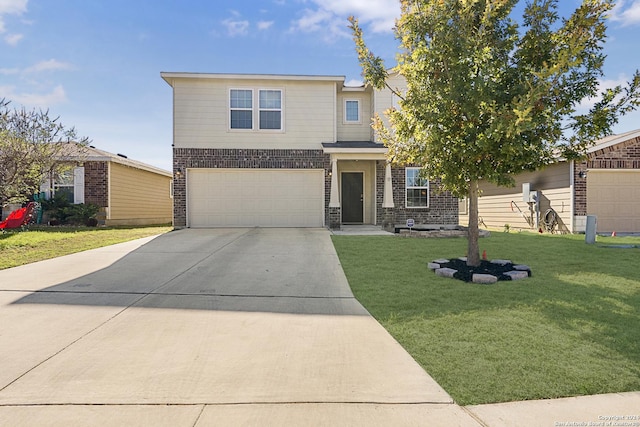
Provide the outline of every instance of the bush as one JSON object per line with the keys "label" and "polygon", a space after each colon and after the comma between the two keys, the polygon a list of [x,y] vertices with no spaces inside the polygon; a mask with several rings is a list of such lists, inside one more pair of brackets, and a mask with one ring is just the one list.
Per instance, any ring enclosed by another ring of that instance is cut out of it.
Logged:
{"label": "bush", "polygon": [[91,203],[83,204],[70,204],[66,195],[59,193],[49,200],[42,201],[44,211],[48,212],[50,218],[49,225],[76,225],[97,226],[97,221],[96,216],[100,209],[97,205]]}
{"label": "bush", "polygon": [[97,226],[97,221],[96,216],[99,211],[99,207],[97,205],[89,203],[90,204],[77,204],[71,205],[66,209],[68,214],[67,223],[75,225]]}

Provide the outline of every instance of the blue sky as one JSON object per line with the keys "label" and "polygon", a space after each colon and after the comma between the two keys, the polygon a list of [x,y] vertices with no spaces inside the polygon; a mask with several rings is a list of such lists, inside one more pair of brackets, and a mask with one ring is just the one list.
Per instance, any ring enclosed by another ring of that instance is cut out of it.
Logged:
{"label": "blue sky", "polygon": [[[391,29],[400,9],[396,0],[217,0],[203,1],[165,0],[0,0],[0,98],[12,99],[13,105],[47,109],[67,126],[75,126],[80,135],[89,137],[96,147],[170,170],[172,134],[172,90],[160,77],[160,71],[181,72],[244,73],[344,75],[348,81],[360,79],[360,71],[346,19],[350,14],[359,17],[369,46],[392,66],[397,44]],[[604,86],[628,79],[640,65],[640,0],[619,0],[609,24]],[[614,131],[620,133],[640,127],[640,112],[622,119]],[[561,15],[566,16],[580,3],[576,0],[561,0]]]}

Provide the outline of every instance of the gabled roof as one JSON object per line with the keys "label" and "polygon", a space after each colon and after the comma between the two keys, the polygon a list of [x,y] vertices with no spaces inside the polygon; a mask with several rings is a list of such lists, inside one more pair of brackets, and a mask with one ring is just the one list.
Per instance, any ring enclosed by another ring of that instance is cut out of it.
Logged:
{"label": "gabled roof", "polygon": [[608,148],[627,141],[640,137],[640,128],[635,130],[620,134],[608,136],[599,140],[592,146],[587,150],[587,153],[591,153]]}
{"label": "gabled roof", "polygon": [[171,172],[139,161],[133,160],[122,154],[115,154],[89,146],[73,143],[69,143],[58,157],[59,161],[78,161],[82,162],[93,161],[101,161],[112,162],[137,169],[139,169],[169,177],[173,176]]}

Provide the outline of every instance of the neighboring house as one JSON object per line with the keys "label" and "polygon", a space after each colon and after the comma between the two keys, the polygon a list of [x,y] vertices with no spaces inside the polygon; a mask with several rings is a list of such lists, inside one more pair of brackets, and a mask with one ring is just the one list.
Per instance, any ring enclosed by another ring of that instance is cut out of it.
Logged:
{"label": "neighboring house", "polygon": [[386,160],[387,149],[377,141],[370,125],[374,113],[381,114],[395,104],[390,91],[374,91],[369,87],[347,87],[343,76],[262,75],[175,73],[164,72],[160,75],[173,88],[174,128],[173,160],[174,170],[174,227],[322,227],[339,228],[343,224],[372,224],[391,228],[395,225],[404,225],[409,217],[420,225],[455,227],[458,223],[458,201],[448,193],[438,192],[438,183],[419,178],[417,167],[391,167]]}
{"label": "neighboring house", "polygon": [[[640,129],[618,135],[613,135],[598,141],[589,149],[586,161],[560,161],[539,171],[522,173],[516,177],[516,185],[512,188],[499,187],[485,183],[481,184],[482,194],[478,201],[481,226],[503,229],[508,223],[510,229],[545,230],[545,220],[557,218],[555,232],[585,232],[586,215],[597,216],[597,232],[640,232]],[[468,224],[468,213],[463,199],[460,210],[460,224]]]}
{"label": "neighboring house", "polygon": [[98,217],[103,225],[140,225],[172,223],[172,173],[168,171],[130,159],[121,154],[114,154],[88,146],[69,144],[68,149],[57,160],[68,163],[71,167],[56,177],[48,177],[40,188],[46,199],[57,193],[65,193],[72,204],[89,203],[97,205],[102,209]]}

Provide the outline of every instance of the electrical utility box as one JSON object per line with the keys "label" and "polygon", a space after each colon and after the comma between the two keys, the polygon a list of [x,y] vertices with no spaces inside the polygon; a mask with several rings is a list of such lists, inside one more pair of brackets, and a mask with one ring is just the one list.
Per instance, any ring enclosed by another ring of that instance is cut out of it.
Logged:
{"label": "electrical utility box", "polygon": [[530,187],[530,183],[523,183],[522,188],[523,197],[523,201],[527,203],[535,203],[538,199],[538,192],[536,191],[531,191]]}

